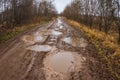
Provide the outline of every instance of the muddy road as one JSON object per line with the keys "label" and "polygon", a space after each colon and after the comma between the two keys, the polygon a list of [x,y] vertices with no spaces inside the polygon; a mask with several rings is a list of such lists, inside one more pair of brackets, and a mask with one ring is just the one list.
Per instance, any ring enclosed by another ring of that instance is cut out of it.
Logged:
{"label": "muddy road", "polygon": [[20,35],[12,40],[0,45],[0,80],[99,80],[99,78],[96,73],[94,68],[95,60],[94,58],[89,55],[94,52],[92,50],[90,46],[90,45],[86,39],[85,39],[83,34],[72,27],[62,18],[59,18],[41,27],[38,27],[35,29],[27,32],[22,35]]}

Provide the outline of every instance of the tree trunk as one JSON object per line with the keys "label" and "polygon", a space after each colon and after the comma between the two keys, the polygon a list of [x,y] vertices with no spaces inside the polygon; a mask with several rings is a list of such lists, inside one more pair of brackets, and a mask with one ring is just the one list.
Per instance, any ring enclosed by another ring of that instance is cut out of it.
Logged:
{"label": "tree trunk", "polygon": [[120,45],[120,26],[118,26],[119,30],[118,28],[119,33],[118,42]]}

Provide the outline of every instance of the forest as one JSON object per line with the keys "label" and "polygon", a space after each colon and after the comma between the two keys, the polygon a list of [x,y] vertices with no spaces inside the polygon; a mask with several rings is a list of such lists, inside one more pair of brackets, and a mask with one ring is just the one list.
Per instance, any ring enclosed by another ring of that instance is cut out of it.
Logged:
{"label": "forest", "polygon": [[42,0],[39,2],[35,0],[0,0],[0,32],[1,32],[7,29],[17,27],[15,26],[26,24],[32,22],[34,20],[36,20],[44,17],[49,18],[51,18],[57,14],[57,12],[52,2],[53,1]]}
{"label": "forest", "polygon": [[120,0],[75,0],[69,5],[68,5],[62,14],[62,15],[66,16],[66,17],[77,21],[84,24],[89,26],[91,28],[95,28],[106,33],[107,34],[109,34],[112,29],[112,34],[113,32],[113,31],[118,33],[119,35],[118,41],[120,44]]}

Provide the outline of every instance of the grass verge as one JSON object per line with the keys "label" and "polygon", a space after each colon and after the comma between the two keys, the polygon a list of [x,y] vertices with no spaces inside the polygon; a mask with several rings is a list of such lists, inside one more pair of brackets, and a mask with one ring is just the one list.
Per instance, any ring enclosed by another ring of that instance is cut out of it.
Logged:
{"label": "grass verge", "polygon": [[43,18],[43,20],[32,23],[26,25],[20,26],[18,26],[12,29],[7,29],[4,33],[3,31],[0,35],[0,43],[1,43],[12,38],[20,33],[24,32],[25,31],[29,30],[36,27],[37,26],[41,25],[48,22],[48,20],[44,20]]}
{"label": "grass verge", "polygon": [[[71,25],[78,29],[82,32],[86,34],[85,35],[89,38],[89,42],[90,42],[95,46],[98,51],[98,52],[97,56],[98,55],[100,59],[100,64],[101,62],[103,66],[104,65],[103,69],[109,74],[111,78],[113,78],[112,80],[120,80],[120,47],[117,42],[117,41],[114,36],[110,35],[107,35],[103,32],[101,32],[95,29],[91,29],[87,26],[84,25],[72,20],[68,20],[68,21],[70,24]],[[104,75],[104,72],[101,74],[103,78]],[[109,79],[110,79],[110,78],[106,78]]]}

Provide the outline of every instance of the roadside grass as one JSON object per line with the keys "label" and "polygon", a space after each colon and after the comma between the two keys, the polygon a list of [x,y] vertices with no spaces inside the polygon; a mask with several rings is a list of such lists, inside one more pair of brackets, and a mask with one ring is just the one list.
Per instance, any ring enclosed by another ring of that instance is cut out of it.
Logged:
{"label": "roadside grass", "polygon": [[25,31],[29,30],[36,27],[37,26],[38,26],[45,23],[49,21],[50,20],[43,19],[42,20],[35,22],[34,20],[32,23],[21,26],[16,26],[16,27],[12,29],[7,29],[4,33],[3,31],[0,35],[0,43],[1,43],[12,38],[20,33],[24,32]]}
{"label": "roadside grass", "polygon": [[100,56],[100,60],[103,64],[104,65],[106,66],[104,67],[111,76],[115,78],[115,80],[120,80],[120,47],[117,42],[116,36],[110,35],[106,35],[105,33],[95,29],[91,29],[88,27],[84,25],[72,20],[68,20],[68,21],[70,24],[71,25],[78,29],[84,33],[85,33],[85,34],[89,39],[92,44],[97,48],[98,52],[98,54],[96,55]]}

